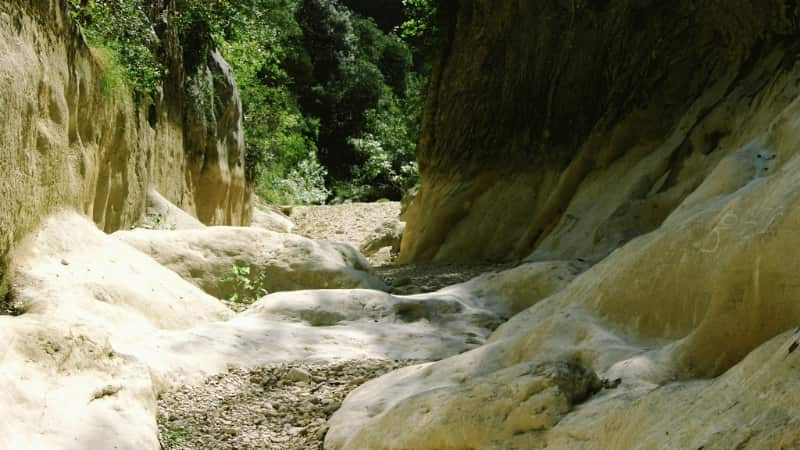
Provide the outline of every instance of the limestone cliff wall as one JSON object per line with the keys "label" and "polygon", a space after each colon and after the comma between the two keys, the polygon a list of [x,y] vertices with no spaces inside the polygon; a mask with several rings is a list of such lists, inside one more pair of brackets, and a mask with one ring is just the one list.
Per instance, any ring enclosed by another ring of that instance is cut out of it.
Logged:
{"label": "limestone cliff wall", "polygon": [[[536,303],[497,328],[485,346],[441,361],[394,372],[354,390],[330,422],[325,449],[651,449],[799,448],[800,428],[795,414],[800,388],[800,286],[797,282],[800,215],[800,46],[796,2],[770,1],[480,1],[457,1],[448,46],[433,84],[420,154],[424,188],[411,210],[403,248],[405,260],[524,257],[536,260],[584,258],[592,266],[561,290],[540,301],[536,293],[544,284],[537,274],[518,284],[520,296]],[[586,398],[585,369],[606,381]]]}
{"label": "limestone cliff wall", "polygon": [[[634,237],[653,230],[696,189],[724,157],[750,144],[763,145],[758,136],[795,96],[795,63],[799,41],[797,8],[793,2],[780,0],[692,1],[574,0],[568,1],[456,0],[444,3],[445,49],[434,72],[419,151],[423,188],[409,215],[401,260],[509,259],[513,258],[556,259],[580,257],[596,261]],[[770,89],[780,92],[762,103],[755,100]]]}
{"label": "limestone cliff wall", "polygon": [[[102,87],[108,73],[71,20],[63,0],[0,0],[0,172],[0,256],[8,252],[19,238],[34,228],[44,216],[58,209],[74,209],[91,218],[107,232],[133,225],[143,214],[147,190],[153,188],[207,224],[248,224],[251,217],[250,193],[244,176],[241,104],[229,67],[217,53],[209,53],[203,64],[189,72],[181,60],[180,43],[168,35],[162,36],[170,74],[164,85],[162,98],[153,101],[136,100],[124,85],[110,92]],[[208,84],[207,94],[212,100],[192,98],[188,86]],[[203,103],[210,106],[203,110],[190,106]],[[168,1],[158,8],[172,8]]]}

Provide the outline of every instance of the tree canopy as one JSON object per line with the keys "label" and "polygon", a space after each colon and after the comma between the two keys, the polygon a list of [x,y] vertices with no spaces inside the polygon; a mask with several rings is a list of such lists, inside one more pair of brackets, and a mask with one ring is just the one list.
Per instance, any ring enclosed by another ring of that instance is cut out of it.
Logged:
{"label": "tree canopy", "polygon": [[[175,13],[167,20],[180,37],[184,63],[190,71],[203,64],[213,46],[218,49],[233,68],[243,101],[246,139],[247,172],[261,196],[275,203],[319,203],[333,198],[371,200],[382,197],[399,198],[405,190],[417,182],[415,151],[421,113],[421,98],[427,86],[427,69],[414,61],[414,50],[403,37],[414,40],[425,30],[420,24],[426,10],[418,1],[295,0],[177,0]],[[155,93],[165,72],[159,57],[159,45],[150,0],[71,0],[73,13],[93,46],[109,52],[110,64],[135,91],[144,95]]]}

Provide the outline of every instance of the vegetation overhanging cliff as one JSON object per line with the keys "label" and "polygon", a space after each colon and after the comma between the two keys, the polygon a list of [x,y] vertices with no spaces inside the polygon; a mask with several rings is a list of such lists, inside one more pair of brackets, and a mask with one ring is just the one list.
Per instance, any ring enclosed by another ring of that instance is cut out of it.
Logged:
{"label": "vegetation overhanging cliff", "polygon": [[148,190],[154,189],[207,224],[249,224],[251,213],[250,189],[245,182],[240,99],[229,67],[214,50],[204,50],[199,64],[185,65],[182,45],[167,19],[175,2],[153,2],[152,14],[163,22],[157,27],[160,57],[168,72],[154,99],[135,95],[126,85],[111,83],[114,69],[99,50],[89,48],[69,14],[65,0],[33,0],[29,2],[0,2],[0,110],[5,111],[4,124],[0,129],[0,171],[3,175],[0,197],[0,256],[8,253],[18,239],[36,227],[45,216],[59,209],[74,209],[93,219],[104,231],[124,229],[141,219]]}

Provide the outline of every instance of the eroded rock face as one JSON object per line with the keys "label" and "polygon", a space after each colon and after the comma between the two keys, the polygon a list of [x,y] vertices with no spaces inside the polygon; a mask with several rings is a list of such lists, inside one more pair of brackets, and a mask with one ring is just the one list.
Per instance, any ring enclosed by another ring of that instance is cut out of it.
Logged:
{"label": "eroded rock face", "polygon": [[[796,11],[792,2],[738,0],[721,7],[713,1],[681,1],[664,4],[628,0],[556,2],[457,0],[442,3],[446,23],[445,49],[433,76],[419,149],[422,189],[406,217],[408,223],[400,261],[497,259],[522,258],[533,253],[538,260],[584,257],[595,262],[638,235],[654,230],[707,176],[725,155],[749,144],[797,94],[793,80],[798,36]],[[755,97],[763,97],[766,103],[753,104]]]}
{"label": "eroded rock face", "polygon": [[[325,447],[330,449],[351,448],[388,449],[392,448],[445,449],[487,448],[526,433],[537,433],[551,428],[578,403],[583,401],[600,389],[600,381],[592,371],[570,362],[523,364],[483,376],[464,378],[458,383],[442,386],[426,395],[408,397],[387,407],[373,407],[368,415],[381,417],[374,422],[384,430],[381,435],[367,431],[354,433],[346,425],[359,419],[347,415],[360,402],[374,403],[356,394],[349,397],[341,413],[335,414],[331,421],[332,428],[326,437]],[[429,370],[424,366],[414,366],[370,383],[358,392],[367,395],[391,378],[411,374],[424,374]],[[394,418],[403,416],[405,420],[398,422]]]}
{"label": "eroded rock face", "polygon": [[[480,347],[514,305],[535,304],[556,287],[542,275],[550,272],[555,280],[561,272],[533,263],[515,272],[473,281],[442,292],[406,297],[373,290],[322,290],[278,293],[266,296],[244,312],[234,316],[219,301],[148,256],[119,239],[99,231],[93,223],[75,213],[62,213],[49,218],[20,244],[15,257],[13,294],[21,316],[0,316],[0,401],[7,406],[0,422],[0,448],[18,449],[115,447],[123,449],[157,449],[156,396],[168,388],[200,382],[209,376],[226,372],[231,365],[247,369],[286,362],[325,363],[367,359],[431,361]],[[522,371],[532,376],[525,388],[542,401],[567,405],[575,402],[573,390],[561,382],[566,379],[550,369],[531,367]],[[252,242],[253,233],[271,233],[258,229],[210,227],[198,230],[149,232],[157,235],[205,233],[226,241],[236,229]],[[547,284],[542,290],[498,289],[507,276],[511,285]],[[207,258],[199,252],[189,255],[199,266]],[[467,392],[488,393],[477,384]],[[520,390],[513,398],[527,395]]]}
{"label": "eroded rock face", "polygon": [[[371,290],[318,290],[272,294],[235,317],[208,294],[176,273],[210,290],[241,254],[257,264],[270,259],[267,242],[288,243],[304,262],[340,252],[337,268],[358,266],[340,246],[274,239],[268,230],[229,228],[128,233],[108,238],[85,219],[67,213],[47,221],[18,248],[12,294],[19,317],[0,316],[0,405],[12,405],[0,421],[0,448],[156,448],[155,394],[177,384],[196,382],[234,365],[249,367],[286,361],[387,358],[440,361],[394,371],[355,390],[332,419],[326,446],[335,449],[529,449],[798,447],[800,431],[796,413],[800,389],[800,315],[797,250],[800,246],[800,72],[796,64],[795,7],[779,1],[717,3],[680,1],[665,6],[629,1],[555,3],[459,1],[449,51],[436,76],[422,149],[424,188],[411,209],[403,247],[410,258],[530,256],[530,263],[433,293],[407,297]],[[3,235],[13,236],[34,225],[34,212],[71,204],[62,196],[88,187],[88,210],[104,228],[108,217],[130,217],[103,186],[127,186],[126,171],[114,172],[108,185],[43,179],[32,165],[10,171],[39,201],[29,207],[15,185],[3,185],[22,224]],[[0,45],[36,68],[35,48],[49,48],[46,40],[20,44],[14,28]],[[21,152],[19,161],[50,169],[48,159]],[[45,26],[23,11],[19,22],[26,31]],[[59,163],[69,163],[82,147],[77,140]],[[501,62],[506,63],[501,77],[482,76]],[[513,104],[514,118],[498,114]],[[213,169],[210,175],[223,180],[225,171]],[[154,259],[124,243],[129,239]],[[36,102],[33,111],[54,109]]]}
{"label": "eroded rock face", "polygon": [[[535,448],[572,449],[623,448],[790,448],[800,443],[800,432],[791,413],[797,400],[800,313],[796,283],[800,189],[800,121],[797,10],[790,1],[734,1],[721,8],[713,2],[676,2],[659,6],[652,2],[491,2],[455,1],[448,46],[435,76],[420,151],[424,186],[408,214],[402,260],[433,260],[518,257],[532,261],[577,260],[594,266],[498,328],[485,346],[420,368],[399,370],[356,390],[334,417],[326,446],[332,449],[470,449],[468,438],[484,449]],[[568,413],[556,403],[527,410],[526,420],[548,417],[547,425],[511,431],[498,418],[510,417],[510,408],[470,388],[481,380],[505,379],[491,391],[506,399],[506,386],[525,383],[526,375],[513,371],[522,364],[537,365],[571,360],[605,380],[605,388]],[[486,407],[498,410],[496,415],[482,413]]]}
{"label": "eroded rock face", "polygon": [[265,229],[271,231],[282,233],[291,233],[295,230],[296,226],[292,221],[276,207],[269,205],[258,199],[256,199],[253,212],[253,218],[251,226]]}
{"label": "eroded rock face", "polygon": [[153,377],[146,364],[121,350],[117,341],[134,342],[159,330],[182,330],[204,323],[224,320],[233,314],[218,301],[134,249],[107,236],[86,219],[72,212],[48,218],[36,234],[23,241],[18,249],[19,263],[15,268],[14,299],[21,313],[20,317],[0,316],[0,401],[7,405],[0,426],[0,449],[33,449],[52,448],[77,449],[113,446],[122,449],[157,449]]}
{"label": "eroded rock face", "polygon": [[106,71],[94,53],[88,48],[69,17],[64,0],[36,0],[28,2],[1,2],[0,10],[0,109],[5,113],[0,133],[0,210],[8,212],[0,217],[0,256],[4,256],[17,240],[36,227],[40,220],[59,209],[74,209],[91,218],[106,231],[118,230],[137,223],[144,212],[147,192],[154,188],[170,201],[209,224],[250,224],[250,198],[243,171],[241,107],[230,70],[217,54],[211,54],[197,70],[204,73],[219,73],[210,92],[224,109],[212,112],[201,124],[191,127],[192,137],[202,133],[202,143],[188,139],[186,123],[196,123],[196,113],[183,106],[184,85],[187,75],[179,51],[180,43],[168,34],[162,36],[170,77],[164,83],[164,97],[153,102],[138,101],[122,86],[112,92],[102,89]]}
{"label": "eroded rock face", "polygon": [[194,195],[196,216],[204,223],[218,225],[248,225],[252,215],[251,193],[246,181],[244,171],[244,134],[242,126],[242,105],[232,70],[216,50],[210,50],[204,61],[186,78],[184,90],[184,122],[183,133],[185,150],[188,155],[188,170]]}
{"label": "eroded rock face", "polygon": [[[511,436],[498,428],[485,448],[548,448],[569,449],[658,447],[679,448],[726,448],[754,440],[760,448],[790,447],[800,441],[800,433],[789,415],[798,385],[797,368],[800,310],[794,300],[800,293],[795,280],[797,260],[800,187],[796,174],[800,172],[798,102],[780,110],[756,109],[772,120],[770,126],[741,129],[745,140],[757,142],[728,153],[656,230],[630,241],[557,292],[518,314],[495,331],[487,345],[429,366],[425,372],[398,372],[359,389],[337,414],[345,421],[331,429],[330,448],[360,448],[360,442],[377,442],[389,423],[399,428],[418,425],[402,407],[413,402],[461,405],[462,411],[480,411],[486,401],[464,401],[461,385],[494,374],[498,377],[519,364],[576,360],[606,380],[620,380],[617,388],[597,395],[546,430],[530,430]],[[415,449],[461,448],[460,430],[439,427],[428,429],[427,439],[442,445],[427,445],[425,436],[415,437]],[[375,448],[402,449],[406,442],[391,439]],[[785,72],[776,79],[778,86],[798,76]],[[758,95],[765,104],[770,104],[771,88]],[[472,412],[469,420],[492,423]],[[340,436],[361,436],[351,443]]]}
{"label": "eroded rock face", "polygon": [[373,255],[383,248],[390,247],[392,256],[399,254],[405,223],[398,220],[391,220],[384,223],[367,236],[360,245],[359,249],[363,255],[369,257]]}

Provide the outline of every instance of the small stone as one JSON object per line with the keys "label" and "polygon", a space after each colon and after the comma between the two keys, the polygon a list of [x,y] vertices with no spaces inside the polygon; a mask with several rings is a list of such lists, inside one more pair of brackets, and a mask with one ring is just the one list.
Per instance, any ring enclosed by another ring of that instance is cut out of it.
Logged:
{"label": "small stone", "polygon": [[306,383],[312,380],[311,375],[306,371],[302,369],[298,368],[291,368],[286,375],[286,379],[295,382],[301,382]]}
{"label": "small stone", "polygon": [[327,414],[332,414],[336,412],[341,406],[341,402],[332,401],[331,403],[326,405],[323,410]]}

